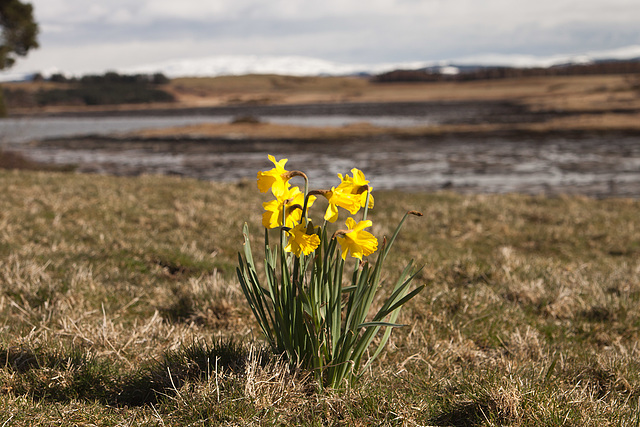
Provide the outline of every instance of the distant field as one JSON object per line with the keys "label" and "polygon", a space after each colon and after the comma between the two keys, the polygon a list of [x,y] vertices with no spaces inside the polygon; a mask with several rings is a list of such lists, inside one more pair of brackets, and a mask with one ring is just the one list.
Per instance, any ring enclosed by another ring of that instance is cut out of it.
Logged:
{"label": "distant field", "polygon": [[294,77],[272,76],[248,76],[205,78],[182,78],[172,80],[169,88],[179,98],[186,95],[185,99],[216,100],[220,102],[296,102],[313,100],[331,102],[435,101],[458,100],[522,100],[529,104],[542,108],[563,106],[572,109],[604,109],[618,107],[640,108],[640,75],[602,75],[598,76],[557,76],[516,78],[462,82],[450,82],[376,83],[364,78],[352,77]]}
{"label": "distant field", "polygon": [[[536,109],[552,110],[589,111],[640,110],[640,75],[634,74],[616,75],[530,77],[454,82],[377,83],[362,77],[300,77],[269,75],[256,75],[201,78],[177,78],[159,87],[173,95],[177,101],[173,107],[249,104],[309,103],[320,102],[386,102],[403,101],[498,100],[517,101]],[[46,89],[65,88],[69,86],[65,83],[35,82],[2,84],[9,89],[20,89],[30,92]],[[169,104],[157,103],[128,107],[135,108],[161,106],[165,107]],[[71,105],[60,109],[72,110],[75,106]],[[102,107],[92,107],[96,111]]]}
{"label": "distant field", "polygon": [[522,107],[531,114],[539,114],[540,119],[518,122],[508,121],[502,122],[499,117],[490,117],[491,121],[470,123],[454,123],[398,128],[376,126],[366,122],[340,127],[325,128],[258,123],[210,123],[173,128],[153,129],[137,132],[133,136],[147,138],[172,136],[192,138],[223,137],[231,134],[250,140],[261,138],[337,139],[368,138],[377,135],[406,138],[452,133],[465,133],[489,136],[498,132],[530,132],[534,135],[561,131],[599,132],[620,131],[635,134],[640,131],[640,75],[604,75],[600,76],[554,76],[456,82],[377,83],[361,78],[259,76],[176,79],[168,86],[180,105],[202,106],[227,105],[265,105],[315,103],[451,102],[462,101],[477,103],[503,101],[515,107]]}
{"label": "distant field", "polygon": [[428,194],[376,192],[373,233],[380,237],[387,235],[407,208],[422,211],[425,217],[409,221],[401,233],[384,278],[385,289],[411,257],[425,267],[416,280],[428,287],[408,305],[399,320],[407,326],[394,332],[388,350],[364,377],[360,388],[319,394],[305,372],[291,372],[269,356],[257,359],[262,340],[234,276],[243,222],[247,221],[258,244],[263,197],[253,183],[223,184],[159,176],[124,178],[81,174],[0,170],[0,328],[0,422],[14,426],[83,425],[421,425],[456,426],[495,425],[528,426],[538,425],[623,426],[640,424],[640,226],[640,201],[627,199],[551,198],[516,195],[462,195],[446,192]]}

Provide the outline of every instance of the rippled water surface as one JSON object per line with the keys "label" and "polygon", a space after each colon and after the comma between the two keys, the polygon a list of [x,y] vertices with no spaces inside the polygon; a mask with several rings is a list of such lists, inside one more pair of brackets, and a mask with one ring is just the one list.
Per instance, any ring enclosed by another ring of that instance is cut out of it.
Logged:
{"label": "rippled water surface", "polygon": [[288,168],[305,170],[317,186],[335,185],[335,174],[348,172],[353,166],[364,170],[378,189],[434,190],[444,188],[467,192],[517,192],[533,194],[577,193],[598,196],[623,196],[640,197],[640,142],[636,136],[618,136],[612,141],[603,141],[601,136],[582,136],[575,137],[554,136],[541,140],[529,140],[523,137],[493,137],[489,139],[455,136],[404,141],[390,139],[369,142],[355,141],[348,143],[285,143],[250,141],[237,141],[232,144],[213,142],[172,142],[140,144],[108,143],[99,148],[73,149],[51,146],[30,146],[24,151],[33,159],[49,163],[78,165],[80,171],[124,175],[147,173],[180,175],[209,180],[232,181],[255,178],[256,171],[271,168],[266,154],[289,158]]}
{"label": "rippled water surface", "polygon": [[[22,143],[34,140],[49,138],[69,137],[92,134],[99,135],[131,132],[145,129],[164,128],[205,123],[227,123],[233,120],[236,116],[230,115],[193,115],[189,116],[107,117],[48,117],[0,119],[0,142],[9,143]],[[389,127],[400,127],[426,125],[434,124],[439,122],[437,118],[418,116],[369,116],[337,115],[318,116],[272,115],[263,117],[255,116],[263,122],[303,126],[328,127],[337,127],[360,122],[366,122],[376,126]]]}
{"label": "rippled water surface", "polygon": [[[288,158],[290,169],[303,169],[318,187],[327,187],[335,183],[337,173],[346,173],[353,167],[362,168],[378,189],[436,190],[445,188],[463,192],[516,192],[534,194],[574,193],[601,197],[612,196],[640,197],[640,134],[631,132],[526,134],[521,133],[487,135],[457,134],[414,138],[409,140],[381,137],[364,141],[320,142],[244,140],[196,140],[144,141],[99,138],[95,136],[140,129],[207,122],[227,122],[237,116],[238,110],[222,109],[213,114],[124,117],[67,117],[0,120],[0,132],[6,145],[37,161],[58,164],[75,164],[79,171],[120,175],[155,174],[173,174],[209,180],[232,181],[255,178],[256,171],[271,168],[267,154]],[[297,109],[293,107],[248,111],[263,121],[311,126],[336,126],[365,121],[382,126],[411,126],[427,124],[495,120],[509,121],[522,120],[519,111],[506,110],[500,105],[489,108],[483,105],[460,108],[453,106],[395,106],[378,105],[374,110],[365,105],[346,111],[342,105],[328,112],[320,106]],[[53,137],[58,139],[33,144],[28,141]],[[81,139],[75,135],[95,135]]]}

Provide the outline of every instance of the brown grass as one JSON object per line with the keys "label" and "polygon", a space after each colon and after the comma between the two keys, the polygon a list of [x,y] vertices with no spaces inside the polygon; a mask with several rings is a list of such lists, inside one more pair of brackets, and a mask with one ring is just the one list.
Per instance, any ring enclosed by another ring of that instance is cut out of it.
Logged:
{"label": "brown grass", "polygon": [[[387,235],[407,208],[422,211],[426,217],[407,222],[390,256],[382,285],[387,287],[410,257],[425,266],[416,281],[429,286],[403,310],[399,321],[407,326],[392,333],[389,348],[354,389],[319,394],[308,373],[296,371],[281,361],[258,357],[261,338],[233,275],[242,222],[248,221],[257,246],[260,241],[260,203],[267,198],[245,184],[222,184],[167,177],[124,178],[44,172],[0,171],[0,187],[6,190],[0,201],[0,357],[0,420],[15,425],[89,424],[102,425],[311,425],[319,423],[365,425],[635,425],[640,394],[640,354],[636,344],[640,336],[640,246],[639,201],[626,199],[595,200],[583,197],[546,198],[517,195],[460,195],[446,192],[430,194],[378,192],[372,216],[374,235]],[[224,353],[208,352],[200,343],[231,338],[243,343],[229,363]]]}
{"label": "brown grass", "polygon": [[640,101],[637,96],[638,90],[638,77],[631,75],[566,76],[535,77],[459,82],[381,83],[374,83],[360,77],[294,77],[253,75],[249,76],[206,78],[186,78],[176,79],[171,82],[170,88],[178,98],[185,95],[216,104],[268,101],[272,103],[327,102],[385,102],[418,101],[485,100],[520,100],[539,108],[556,109],[560,106],[573,110],[613,108],[617,106],[637,107]]}
{"label": "brown grass", "polygon": [[[360,77],[300,77],[269,75],[248,75],[207,78],[176,78],[163,88],[176,96],[177,103],[169,104],[120,106],[115,109],[179,108],[189,107],[251,104],[284,104],[354,102],[481,101],[488,100],[497,101],[502,100],[522,103],[535,110],[554,111],[584,111],[637,110],[640,106],[640,79],[635,75],[550,76],[459,82],[376,83]],[[45,82],[7,83],[8,87],[16,86],[34,92],[42,87],[52,87],[53,83]],[[77,111],[77,107],[70,106],[12,112],[17,113],[68,111]],[[115,107],[84,107],[81,109],[99,111]]]}
{"label": "brown grass", "polygon": [[603,110],[619,108],[640,108],[639,78],[633,75],[597,75],[593,76],[552,76],[461,82],[385,83],[374,83],[359,77],[321,77],[245,76],[172,80],[170,87],[178,99],[195,100],[216,105],[243,102],[289,104],[316,102],[384,102],[417,101],[458,101],[506,100],[523,102],[535,109],[554,110]]}

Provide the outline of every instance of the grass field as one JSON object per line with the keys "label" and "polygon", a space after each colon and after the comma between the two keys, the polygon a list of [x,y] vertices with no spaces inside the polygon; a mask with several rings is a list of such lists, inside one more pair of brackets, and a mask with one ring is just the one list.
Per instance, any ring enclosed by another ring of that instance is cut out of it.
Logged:
{"label": "grass field", "polygon": [[266,200],[253,183],[223,184],[159,176],[123,178],[68,173],[0,170],[0,357],[0,426],[66,425],[400,425],[627,426],[640,424],[640,215],[640,200],[597,200],[580,197],[547,198],[516,195],[460,195],[446,192],[429,194],[377,192],[373,231],[379,238],[391,232],[406,209],[417,209],[426,216],[407,222],[392,253],[384,282],[387,286],[411,257],[425,266],[416,281],[428,287],[403,310],[399,320],[407,326],[393,332],[389,347],[354,389],[319,393],[309,374],[292,370],[266,351],[234,274],[244,221],[260,237],[261,202]]}
{"label": "grass field", "polygon": [[368,79],[353,77],[300,77],[269,75],[226,76],[211,78],[176,78],[166,88],[180,103],[213,104],[255,103],[268,104],[322,102],[400,102],[423,101],[451,101],[455,100],[478,101],[496,100],[517,101],[535,110],[552,111],[592,111],[637,109],[640,105],[640,78],[637,74],[587,75],[529,77],[453,82],[414,82],[376,83]]}
{"label": "grass field", "polygon": [[[9,114],[54,113],[64,111],[98,111],[119,109],[128,110],[158,108],[204,107],[226,105],[270,105],[287,104],[361,102],[438,102],[461,101],[503,101],[519,103],[535,111],[581,113],[588,119],[592,119],[591,115],[611,112],[627,126],[637,128],[637,116],[627,117],[631,113],[636,113],[640,107],[640,75],[635,74],[585,75],[530,77],[452,82],[417,82],[377,83],[366,78],[356,77],[303,77],[272,75],[248,75],[173,79],[167,84],[158,87],[175,97],[175,102],[165,103],[124,104],[117,106],[56,105],[56,106],[10,109]],[[43,90],[68,89],[67,83],[23,82],[2,83],[7,90],[23,91],[32,94]]]}

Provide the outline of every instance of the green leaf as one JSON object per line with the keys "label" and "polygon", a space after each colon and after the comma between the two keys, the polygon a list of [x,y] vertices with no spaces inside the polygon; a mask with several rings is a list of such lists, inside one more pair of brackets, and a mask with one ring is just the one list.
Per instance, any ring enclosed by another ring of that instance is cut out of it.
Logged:
{"label": "green leaf", "polygon": [[376,321],[372,321],[370,322],[366,322],[359,325],[358,324],[358,328],[367,328],[376,326],[377,327],[401,327],[406,326],[406,325],[387,322]]}
{"label": "green leaf", "polygon": [[392,312],[393,312],[398,309],[407,302],[419,293],[427,285],[421,285],[415,289],[398,301],[392,305],[392,306],[385,310],[386,314],[385,314],[381,317],[383,317]]}

